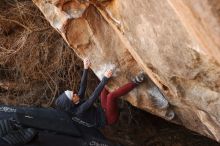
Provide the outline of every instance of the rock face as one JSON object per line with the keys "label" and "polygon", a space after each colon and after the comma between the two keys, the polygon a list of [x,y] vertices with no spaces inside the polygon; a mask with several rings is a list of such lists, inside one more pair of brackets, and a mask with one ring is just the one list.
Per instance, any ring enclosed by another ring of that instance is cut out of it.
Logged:
{"label": "rock face", "polygon": [[[149,77],[146,83],[131,92],[125,99],[135,106],[141,109],[154,114],[171,121],[185,126],[190,129],[220,142],[220,18],[219,10],[220,8],[220,0],[215,0],[211,1],[207,0],[166,0],[162,1],[156,0],[90,0],[33,0],[53,27],[59,32],[67,42],[81,58],[88,56],[92,59],[92,69],[100,79],[106,68],[115,68],[115,76],[107,86],[112,90],[126,83],[136,74],[143,70]],[[160,108],[154,104],[156,98],[163,98],[163,95],[170,105],[166,108]]]}

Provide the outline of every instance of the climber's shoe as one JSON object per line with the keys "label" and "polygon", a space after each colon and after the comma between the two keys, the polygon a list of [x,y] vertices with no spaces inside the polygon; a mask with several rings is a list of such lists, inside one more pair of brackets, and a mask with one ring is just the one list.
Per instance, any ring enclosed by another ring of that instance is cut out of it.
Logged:
{"label": "climber's shoe", "polygon": [[5,120],[0,120],[0,137],[1,137],[6,135],[11,132],[9,131],[12,131],[12,126],[11,121],[4,119]]}
{"label": "climber's shoe", "polygon": [[11,145],[21,144],[25,144],[31,141],[37,134],[37,133],[34,129],[30,128],[26,128],[28,129],[21,129],[14,131],[13,131],[6,135],[2,137],[2,139]]}
{"label": "climber's shoe", "polygon": [[139,84],[143,82],[145,79],[145,74],[146,73],[142,72],[140,73],[131,80],[136,84]]}

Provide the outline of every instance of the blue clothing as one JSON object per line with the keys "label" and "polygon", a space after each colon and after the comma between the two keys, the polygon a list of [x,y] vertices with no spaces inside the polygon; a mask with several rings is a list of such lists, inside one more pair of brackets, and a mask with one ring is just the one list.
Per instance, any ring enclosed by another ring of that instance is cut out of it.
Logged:
{"label": "blue clothing", "polygon": [[103,112],[101,107],[95,107],[93,104],[100,94],[105,85],[107,84],[108,78],[104,77],[96,88],[92,95],[86,100],[84,100],[84,96],[87,85],[87,78],[88,70],[86,69],[84,69],[83,74],[80,85],[80,88],[78,94],[80,98],[80,100],[78,104],[75,104],[69,99],[65,93],[63,93],[57,98],[56,103],[56,107],[61,110],[65,111],[72,114],[73,116],[72,120],[73,120],[88,127],[101,127],[105,125],[105,123],[106,125],[104,112]]}

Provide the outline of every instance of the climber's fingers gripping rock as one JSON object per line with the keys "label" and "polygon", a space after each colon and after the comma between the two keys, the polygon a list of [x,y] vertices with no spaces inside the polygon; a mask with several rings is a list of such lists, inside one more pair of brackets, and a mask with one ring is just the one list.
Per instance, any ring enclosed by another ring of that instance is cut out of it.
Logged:
{"label": "climber's fingers gripping rock", "polygon": [[85,58],[83,62],[84,62],[84,69],[88,69],[90,67],[91,63],[89,59],[90,58]]}
{"label": "climber's fingers gripping rock", "polygon": [[105,77],[110,78],[111,78],[113,74],[113,70],[112,69],[108,69],[104,74]]}

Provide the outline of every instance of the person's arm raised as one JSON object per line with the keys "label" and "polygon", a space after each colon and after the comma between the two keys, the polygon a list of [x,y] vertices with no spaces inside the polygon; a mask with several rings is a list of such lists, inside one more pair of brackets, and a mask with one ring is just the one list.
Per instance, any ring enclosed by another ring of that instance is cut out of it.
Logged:
{"label": "person's arm raised", "polygon": [[112,70],[107,70],[109,71],[106,71],[104,76],[100,83],[99,84],[96,88],[92,95],[90,96],[88,100],[87,100],[78,107],[76,115],[77,114],[79,114],[90,108],[95,101],[99,96],[102,90],[107,83],[109,79],[112,75]]}
{"label": "person's arm raised", "polygon": [[78,94],[81,99],[85,97],[84,96],[87,86],[87,82],[88,70],[91,64],[89,59],[87,58],[85,58],[83,62],[84,62],[84,68],[83,73],[80,84],[80,88]]}

